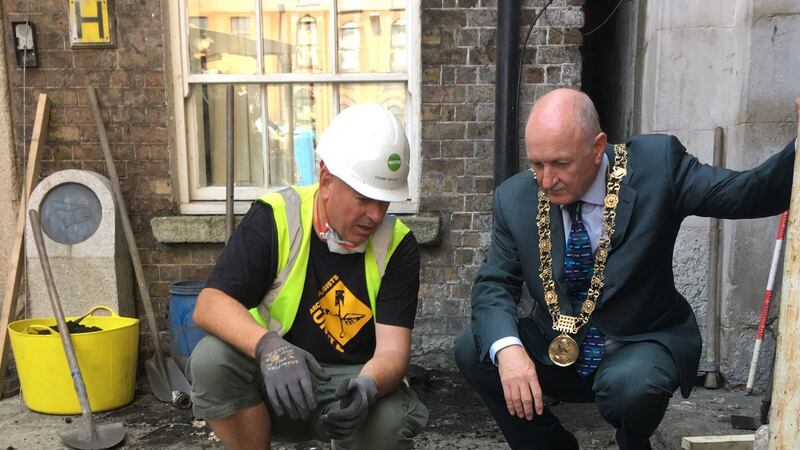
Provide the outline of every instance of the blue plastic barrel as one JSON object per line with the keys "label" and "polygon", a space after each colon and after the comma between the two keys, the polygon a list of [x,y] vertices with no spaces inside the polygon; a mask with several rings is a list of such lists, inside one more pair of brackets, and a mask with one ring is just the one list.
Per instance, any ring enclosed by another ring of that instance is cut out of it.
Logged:
{"label": "blue plastic barrel", "polygon": [[172,356],[181,368],[185,369],[186,363],[197,342],[207,334],[193,323],[192,316],[198,295],[205,285],[207,280],[202,280],[191,280],[172,283],[170,287],[169,326]]}

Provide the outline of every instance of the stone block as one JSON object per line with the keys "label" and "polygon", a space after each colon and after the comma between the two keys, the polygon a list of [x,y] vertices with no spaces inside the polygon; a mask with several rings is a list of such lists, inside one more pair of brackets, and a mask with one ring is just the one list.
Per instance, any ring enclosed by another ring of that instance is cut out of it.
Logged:
{"label": "stone block", "polygon": [[[797,54],[800,40],[800,14],[762,17],[755,21],[750,31],[750,41],[751,45],[746,94],[747,101],[746,122],[796,122],[793,99],[800,93],[800,78],[797,74],[800,70],[800,58]],[[786,99],[783,101],[776,101],[776,99]]]}
{"label": "stone block", "polygon": [[689,303],[694,311],[700,327],[701,335],[705,336],[705,322],[707,314],[707,278],[709,270],[708,261],[708,239],[709,229],[706,220],[706,225],[698,227],[683,227],[677,237],[673,254],[673,269],[675,285],[679,293],[683,295]]}
{"label": "stone block", "polygon": [[497,9],[475,9],[477,10],[467,11],[467,27],[488,28],[494,28],[497,24]]}
{"label": "stone block", "polygon": [[[756,327],[745,327],[727,328],[723,327],[720,331],[720,371],[728,384],[742,386],[746,384],[748,378],[750,365],[755,345]],[[755,385],[755,390],[762,391],[765,387],[771,371],[770,362],[775,351],[775,335],[770,330],[766,334],[760,351],[759,360],[756,367]]]}
{"label": "stone block", "polygon": [[[691,0],[675,0],[668,2],[658,2],[648,4],[648,9],[653,8],[652,14],[658,15],[664,28],[676,29],[681,28],[731,28],[736,25],[737,17],[737,8],[728,0],[714,0],[699,2]],[[753,2],[754,7],[759,2]]]}
{"label": "stone block", "polygon": [[422,97],[425,101],[426,104],[437,103],[462,103],[465,101],[467,88],[464,86],[422,86]]}
{"label": "stone block", "polygon": [[465,135],[465,124],[461,123],[422,123],[422,135],[423,139],[439,139],[443,140],[454,139],[464,139]]}
{"label": "stone block", "polygon": [[753,2],[752,7],[752,15],[755,17],[776,15],[775,16],[781,15],[800,14],[800,3],[794,0],[771,0],[767,1]]}
{"label": "stone block", "polygon": [[427,11],[422,15],[423,28],[424,30],[426,25],[432,25],[454,29],[464,27],[467,23],[467,12],[462,10],[433,10]]}
{"label": "stone block", "polygon": [[[133,280],[130,256],[110,182],[104,177],[96,173],[76,170],[64,170],[50,175],[39,183],[31,194],[29,207],[37,209],[41,216],[45,246],[65,316],[83,315],[94,305],[107,305],[122,315],[135,317],[135,307],[133,295]],[[25,237],[30,310],[32,317],[49,317],[53,315],[41,266],[32,233],[30,221],[27,222]]]}
{"label": "stone block", "polygon": [[[727,279],[726,295],[720,309],[722,324],[727,327],[746,326],[755,326],[759,318],[763,295],[767,283],[774,246],[778,220],[778,216],[760,219],[739,220],[731,224],[726,230],[732,234],[732,242],[730,250],[729,272],[732,276]],[[776,286],[780,286],[781,272],[779,272],[775,280]],[[772,304],[776,309],[780,297],[774,297]]]}
{"label": "stone block", "polygon": [[422,52],[422,59],[427,64],[435,65],[444,64],[465,64],[467,61],[467,48],[440,48],[424,48]]}
{"label": "stone block", "polygon": [[737,51],[736,30],[728,29],[710,28],[685,30],[663,30],[658,38],[659,55],[658,66],[663,68],[658,71],[655,94],[658,101],[654,108],[652,131],[684,128],[712,128],[717,125],[735,123],[738,110],[736,96],[731,96],[730,92],[739,92],[740,86]]}
{"label": "stone block", "polygon": [[[219,243],[224,242],[224,224],[225,218],[221,216],[179,216],[175,217],[153,217],[150,222],[155,239],[162,243]],[[420,244],[434,244],[438,241],[440,233],[439,229],[440,217],[433,215],[421,215],[417,216],[398,216],[411,229]],[[149,262],[155,264],[173,264],[208,263],[217,258],[215,256],[202,259],[188,259],[183,261],[173,260],[166,260],[159,258]],[[241,221],[241,217],[236,217],[237,226]],[[171,254],[176,253],[177,249],[172,249]]]}

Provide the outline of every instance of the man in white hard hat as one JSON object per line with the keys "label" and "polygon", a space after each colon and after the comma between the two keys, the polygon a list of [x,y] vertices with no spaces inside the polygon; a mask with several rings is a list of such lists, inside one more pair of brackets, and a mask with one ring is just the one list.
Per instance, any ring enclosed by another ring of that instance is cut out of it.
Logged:
{"label": "man in white hard hat", "polygon": [[403,127],[391,112],[377,105],[354,105],[338,115],[322,136],[316,151],[321,160],[319,184],[305,187],[294,186],[268,194],[255,202],[225,247],[205,289],[200,293],[192,320],[210,334],[198,343],[187,367],[193,386],[194,415],[206,419],[228,449],[267,449],[273,433],[308,440],[310,431],[341,449],[412,449],[414,436],[427,425],[428,411],[403,379],[408,363],[419,284],[419,256],[417,240],[405,225],[386,214],[390,202],[408,199],[409,148]]}

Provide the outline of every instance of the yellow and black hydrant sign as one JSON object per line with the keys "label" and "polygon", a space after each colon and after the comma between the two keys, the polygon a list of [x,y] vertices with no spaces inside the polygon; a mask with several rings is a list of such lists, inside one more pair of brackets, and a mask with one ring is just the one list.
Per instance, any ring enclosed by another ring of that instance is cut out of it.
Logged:
{"label": "yellow and black hydrant sign", "polygon": [[69,0],[69,9],[68,13],[71,47],[104,47],[113,46],[113,33],[111,23],[112,19],[109,10],[108,0]]}

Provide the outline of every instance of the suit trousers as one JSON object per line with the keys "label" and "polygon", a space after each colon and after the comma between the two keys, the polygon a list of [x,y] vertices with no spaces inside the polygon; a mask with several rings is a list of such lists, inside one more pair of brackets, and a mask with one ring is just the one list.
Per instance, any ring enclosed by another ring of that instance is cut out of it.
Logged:
{"label": "suit trousers", "polygon": [[[528,352],[535,364],[538,379],[544,395],[561,401],[572,402],[595,402],[603,418],[616,429],[616,439],[620,449],[642,450],[650,449],[649,437],[654,433],[662,419],[672,395],[679,386],[679,372],[671,355],[665,347],[653,341],[630,342],[606,356],[593,374],[585,378],[580,378],[573,366],[561,367],[542,363]],[[478,354],[472,330],[468,326],[458,337],[455,344],[455,357],[458,368],[483,399],[505,436],[512,449],[549,450],[578,449],[577,441],[561,424],[557,417],[545,406],[543,414],[530,421],[508,414],[498,370],[485,355]],[[543,339],[532,320],[526,318],[519,321],[520,338],[527,350],[532,339]]]}

